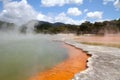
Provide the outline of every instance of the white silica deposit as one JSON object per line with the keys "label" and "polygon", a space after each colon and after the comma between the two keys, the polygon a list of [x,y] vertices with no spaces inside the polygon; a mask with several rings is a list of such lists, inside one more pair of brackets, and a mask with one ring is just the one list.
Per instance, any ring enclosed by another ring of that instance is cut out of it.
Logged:
{"label": "white silica deposit", "polygon": [[68,44],[72,45],[83,50],[83,51],[87,51],[87,53],[92,55],[88,60],[87,64],[88,68],[84,71],[77,73],[72,80],[120,80],[120,49],[118,48],[109,47],[101,46],[94,46],[82,44],[71,40],[66,40],[65,42]]}

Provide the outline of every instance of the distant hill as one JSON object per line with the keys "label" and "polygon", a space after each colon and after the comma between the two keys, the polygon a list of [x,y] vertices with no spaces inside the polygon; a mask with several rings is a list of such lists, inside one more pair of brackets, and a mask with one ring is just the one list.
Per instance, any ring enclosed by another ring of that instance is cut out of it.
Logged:
{"label": "distant hill", "polygon": [[33,20],[30,21],[24,24],[20,27],[20,31],[24,33],[25,33],[29,32],[34,31],[38,33],[40,32],[43,33],[49,33],[49,30],[48,29],[55,27],[56,27],[56,28],[60,26],[64,26],[66,24],[58,22],[56,23],[51,23],[43,21]]}
{"label": "distant hill", "polygon": [[5,31],[14,30],[14,29],[16,25],[13,23],[6,22],[4,21],[0,21],[0,31]]}
{"label": "distant hill", "polygon": [[65,29],[66,24],[58,22],[54,23],[45,22],[43,21],[39,21],[37,25],[34,26],[34,30],[38,33],[48,33],[52,34],[59,33],[64,31],[62,28],[64,27]]}
{"label": "distant hill", "polygon": [[[98,34],[103,35],[107,33],[111,33],[113,34],[120,33],[120,19],[116,19],[118,20],[105,21],[101,22],[90,23],[89,21],[85,21],[85,22],[79,25],[64,24],[64,23],[59,22],[53,23],[42,21],[36,20],[32,20],[26,23],[21,26],[20,27],[20,32],[25,33],[32,33],[30,32],[39,33],[46,33],[50,34],[65,33],[74,33],[78,35],[81,34],[81,35],[84,34]],[[1,20],[0,25],[3,25],[0,28],[1,29],[10,29],[8,28],[12,29],[14,27],[11,27],[15,24],[11,23],[3,22]]]}
{"label": "distant hill", "polygon": [[64,26],[66,24],[59,22],[54,23],[52,25],[53,27]]}

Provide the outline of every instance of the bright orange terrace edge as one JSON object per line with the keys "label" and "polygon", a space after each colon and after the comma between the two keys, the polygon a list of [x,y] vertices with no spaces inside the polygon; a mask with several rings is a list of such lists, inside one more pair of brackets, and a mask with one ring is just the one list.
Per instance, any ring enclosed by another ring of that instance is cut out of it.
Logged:
{"label": "bright orange terrace edge", "polygon": [[70,80],[74,77],[74,73],[75,74],[86,69],[86,63],[89,56],[87,56],[87,54],[81,50],[69,45],[65,44],[64,47],[68,49],[68,55],[69,55],[67,59],[64,61],[53,67],[52,69],[41,72],[40,73],[36,75],[31,77],[29,80]]}

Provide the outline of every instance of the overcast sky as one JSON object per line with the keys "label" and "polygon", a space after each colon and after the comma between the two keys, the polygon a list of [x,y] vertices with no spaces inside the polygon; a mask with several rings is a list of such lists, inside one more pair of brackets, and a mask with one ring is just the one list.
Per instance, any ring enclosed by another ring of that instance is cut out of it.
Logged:
{"label": "overcast sky", "polygon": [[55,22],[60,22],[74,24],[80,24],[86,20],[92,22],[98,21],[111,20],[120,18],[120,0],[0,0],[0,20],[5,21],[17,23],[23,23],[28,21],[31,20],[35,19],[44,21]]}

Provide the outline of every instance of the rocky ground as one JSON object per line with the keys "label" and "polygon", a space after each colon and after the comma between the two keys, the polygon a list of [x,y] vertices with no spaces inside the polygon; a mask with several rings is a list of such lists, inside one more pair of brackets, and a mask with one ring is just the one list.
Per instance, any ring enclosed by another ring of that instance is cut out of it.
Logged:
{"label": "rocky ground", "polygon": [[77,42],[73,40],[65,40],[65,42],[76,47],[88,52],[88,54],[89,54],[93,55],[88,59],[88,63],[87,64],[88,68],[84,71],[76,74],[73,79],[74,80],[120,80],[120,49],[118,48],[109,47],[101,46],[94,46],[82,44]]}

